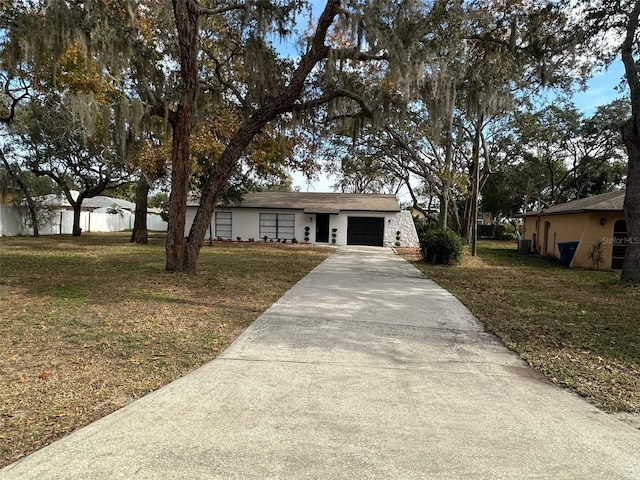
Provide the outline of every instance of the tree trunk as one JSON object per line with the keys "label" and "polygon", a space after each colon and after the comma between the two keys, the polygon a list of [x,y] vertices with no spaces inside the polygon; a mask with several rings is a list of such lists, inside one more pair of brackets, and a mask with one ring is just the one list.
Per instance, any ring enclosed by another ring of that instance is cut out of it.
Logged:
{"label": "tree trunk", "polygon": [[137,244],[148,244],[147,214],[148,206],[148,193],[150,189],[150,185],[145,175],[141,174],[140,178],[137,184],[136,193],[136,202],[134,224],[131,241]]}
{"label": "tree trunk", "polygon": [[225,149],[214,170],[208,179],[202,191],[201,200],[184,247],[182,262],[182,271],[195,274],[198,257],[206,235],[207,230],[211,222],[216,203],[225,187],[235,165],[245,149],[256,135],[261,131],[266,124],[277,116],[278,112],[274,109],[265,109],[250,118],[245,125],[238,130]]}
{"label": "tree trunk", "polygon": [[449,185],[447,179],[443,183],[442,191],[440,197],[439,223],[439,225],[441,230],[446,230],[448,226],[448,219],[449,197]]}
{"label": "tree trunk", "polygon": [[472,196],[471,234],[472,256],[477,256],[477,247],[478,225],[477,221],[478,217],[479,209],[480,181],[480,156],[481,138],[482,126],[484,122],[484,116],[480,113],[477,120],[474,142],[473,149],[474,166]]}
{"label": "tree trunk", "polygon": [[640,2],[636,1],[633,9],[629,15],[625,38],[621,50],[621,55],[630,92],[632,112],[632,118],[625,123],[622,130],[622,134],[628,155],[628,170],[626,182],[626,190],[624,206],[627,230],[627,240],[625,257],[621,277],[623,281],[630,283],[640,283],[640,145],[640,136],[638,122],[640,118],[640,77],[638,73],[638,65],[634,57],[636,32],[638,28],[640,13]]}
{"label": "tree trunk", "polygon": [[172,0],[180,50],[181,77],[184,91],[173,120],[171,191],[169,206],[169,216],[166,243],[166,270],[170,272],[187,271],[185,263],[186,246],[185,241],[186,207],[188,194],[189,176],[190,138],[195,106],[197,87],[197,55],[199,47],[198,36],[198,13],[196,9],[196,3],[188,0]]}
{"label": "tree trunk", "polygon": [[449,212],[449,203],[451,188],[451,183],[450,176],[452,161],[452,141],[451,130],[449,130],[446,137],[445,156],[445,175],[442,180],[442,190],[440,200],[440,204],[439,221],[441,230],[444,231],[448,229],[449,220],[448,216]]}
{"label": "tree trunk", "polygon": [[622,281],[629,283],[640,284],[640,141],[639,126],[635,116],[626,122],[622,129],[623,138],[628,154],[628,168],[624,206],[627,230],[626,251],[622,271]]}
{"label": "tree trunk", "polygon": [[81,236],[81,232],[82,230],[80,226],[81,211],[82,199],[80,195],[77,200],[72,204],[74,216],[73,214],[73,221],[72,236],[77,237]]}
{"label": "tree trunk", "polygon": [[457,203],[452,191],[449,189],[449,204],[450,210],[449,215],[451,226],[451,230],[459,234],[462,230],[462,226],[459,215]]}
{"label": "tree trunk", "polygon": [[26,199],[30,215],[33,233],[33,237],[35,238],[39,237],[39,222],[37,213],[37,209],[35,203],[28,190],[20,178],[19,183],[22,189]]}
{"label": "tree trunk", "polygon": [[473,203],[474,196],[473,187],[472,189],[474,174],[474,167],[472,167],[470,173],[469,184],[467,188],[467,193],[465,201],[465,207],[463,213],[461,229],[459,233],[465,245],[471,244],[472,234]]}
{"label": "tree trunk", "polygon": [[[238,129],[229,142],[203,189],[199,206],[187,239],[184,239],[184,231],[188,177],[188,169],[190,125],[195,99],[197,72],[197,13],[194,9],[195,2],[173,0],[175,14],[181,51],[181,73],[185,87],[185,95],[178,109],[174,129],[172,185],[169,223],[173,225],[173,231],[167,237],[167,270],[195,273],[198,257],[217,201],[233,169],[245,149],[257,134],[270,122],[283,113],[292,111],[295,101],[299,98],[307,78],[315,66],[329,54],[329,48],[324,44],[327,32],[339,10],[340,0],[328,0],[324,10],[319,19],[310,49],[301,59],[284,91],[265,106],[257,111]],[[180,231],[180,220],[183,227]],[[193,89],[189,89],[192,81]]]}
{"label": "tree trunk", "polygon": [[445,177],[442,181],[442,200],[440,208],[440,226],[443,231],[447,230],[449,222],[448,216],[449,212],[449,201],[450,201],[453,155],[453,134],[454,112],[457,94],[457,90],[455,85],[451,85],[449,107],[446,127],[445,148]]}

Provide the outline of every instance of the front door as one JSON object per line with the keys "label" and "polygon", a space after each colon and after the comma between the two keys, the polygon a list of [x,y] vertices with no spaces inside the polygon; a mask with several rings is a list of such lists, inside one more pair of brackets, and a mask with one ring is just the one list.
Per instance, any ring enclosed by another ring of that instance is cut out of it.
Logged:
{"label": "front door", "polygon": [[315,239],[316,243],[328,243],[329,239],[329,214],[316,214],[316,237]]}

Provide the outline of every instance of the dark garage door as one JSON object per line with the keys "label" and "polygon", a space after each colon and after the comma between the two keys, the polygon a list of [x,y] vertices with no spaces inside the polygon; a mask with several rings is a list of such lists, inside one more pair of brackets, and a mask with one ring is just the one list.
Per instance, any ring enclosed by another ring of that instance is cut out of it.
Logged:
{"label": "dark garage door", "polygon": [[384,234],[384,218],[372,217],[348,217],[347,234],[347,245],[383,246]]}

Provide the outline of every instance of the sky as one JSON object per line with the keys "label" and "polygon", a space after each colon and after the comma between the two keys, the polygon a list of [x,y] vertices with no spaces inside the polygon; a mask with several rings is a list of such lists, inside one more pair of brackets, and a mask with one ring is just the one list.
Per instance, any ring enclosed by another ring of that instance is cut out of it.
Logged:
{"label": "sky", "polygon": [[574,95],[573,99],[576,105],[584,114],[588,116],[594,113],[595,108],[601,105],[604,105],[624,95],[624,93],[615,90],[620,83],[624,74],[624,68],[621,59],[616,59],[612,65],[606,71],[596,75],[588,81],[588,88],[583,92],[579,92]]}

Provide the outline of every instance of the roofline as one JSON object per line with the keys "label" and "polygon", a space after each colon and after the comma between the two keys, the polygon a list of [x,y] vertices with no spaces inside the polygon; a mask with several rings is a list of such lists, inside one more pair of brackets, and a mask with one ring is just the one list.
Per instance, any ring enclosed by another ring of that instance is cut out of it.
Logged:
{"label": "roofline", "polygon": [[578,210],[564,210],[556,212],[547,212],[543,210],[538,212],[527,212],[514,216],[520,218],[538,216],[567,215],[569,214],[586,213],[619,213],[624,214],[624,211],[621,209],[580,209]]}
{"label": "roofline", "polygon": [[[403,211],[396,194],[359,194],[335,192],[247,192],[239,202],[232,201],[216,204],[215,209],[238,209],[300,211],[306,214],[325,213],[336,215],[342,212],[366,212],[395,213]],[[187,203],[187,207],[196,207],[200,206],[200,201],[192,196]]]}
{"label": "roofline", "polygon": [[[305,212],[305,209],[310,207],[294,207],[262,206],[254,206],[232,205],[216,205],[215,209],[235,209],[233,208],[242,209],[267,210],[293,210],[300,211],[306,214],[326,213],[328,212]],[[378,212],[395,213],[403,210],[400,208],[392,210],[386,209],[364,209],[344,208],[342,209],[337,209],[336,213],[331,212],[331,214],[336,214],[342,212]],[[200,205],[191,203],[192,204],[187,204],[187,207],[197,207]]]}

